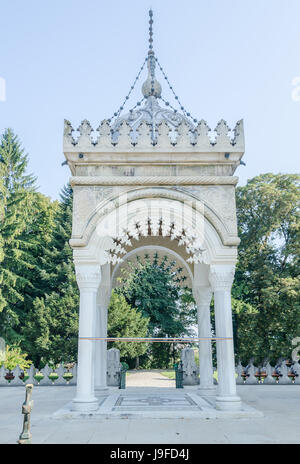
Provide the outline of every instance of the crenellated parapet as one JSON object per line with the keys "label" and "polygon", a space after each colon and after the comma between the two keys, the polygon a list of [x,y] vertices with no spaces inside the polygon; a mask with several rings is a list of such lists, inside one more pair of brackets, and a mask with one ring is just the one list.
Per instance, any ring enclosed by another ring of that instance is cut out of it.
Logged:
{"label": "crenellated parapet", "polygon": [[65,119],[64,126],[64,152],[143,152],[147,151],[162,152],[193,152],[244,153],[244,135],[243,120],[238,121],[232,131],[226,122],[222,119],[213,131],[208,126],[206,121],[202,120],[193,128],[183,121],[175,127],[169,126],[167,122],[163,120],[159,125],[152,126],[144,121],[137,127],[134,128],[124,121],[116,128],[111,126],[108,120],[103,120],[95,132],[88,120],[84,120],[75,131],[70,122]]}

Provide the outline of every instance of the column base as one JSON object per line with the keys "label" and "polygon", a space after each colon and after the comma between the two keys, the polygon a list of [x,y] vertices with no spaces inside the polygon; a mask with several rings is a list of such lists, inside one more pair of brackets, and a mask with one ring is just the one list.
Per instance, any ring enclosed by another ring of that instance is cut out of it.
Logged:
{"label": "column base", "polygon": [[89,398],[74,398],[72,402],[71,410],[74,411],[86,412],[95,411],[99,408],[99,403],[96,397],[91,397]]}
{"label": "column base", "polygon": [[95,386],[95,394],[98,395],[105,394],[109,392],[109,388],[106,386]]}
{"label": "column base", "polygon": [[234,411],[241,410],[242,405],[241,400],[238,396],[228,396],[224,397],[220,396],[216,396],[216,409],[221,410]]}
{"label": "column base", "polygon": [[202,387],[204,388],[199,387],[197,391],[197,395],[202,396],[216,396],[216,387],[212,386],[210,387]]}

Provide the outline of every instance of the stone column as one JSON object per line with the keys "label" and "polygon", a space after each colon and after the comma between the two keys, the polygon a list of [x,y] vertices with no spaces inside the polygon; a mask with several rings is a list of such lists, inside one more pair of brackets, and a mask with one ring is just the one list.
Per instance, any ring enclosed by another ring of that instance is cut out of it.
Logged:
{"label": "stone column", "polygon": [[241,401],[236,392],[234,353],[233,338],[232,316],[231,303],[231,289],[234,277],[235,265],[211,265],[209,277],[214,295],[215,323],[217,337],[228,337],[229,339],[217,341],[217,359],[218,381],[218,388],[216,400],[216,408],[223,410],[237,410],[241,409]]}
{"label": "stone column", "polygon": [[[198,392],[199,395],[204,396],[209,396],[217,394],[213,382],[212,348],[210,340],[200,340],[199,345],[199,359],[200,381],[200,386]],[[201,286],[193,285],[193,295],[197,305],[198,323],[198,337],[211,337],[210,303],[211,302],[212,294],[211,288],[206,286],[199,287]]]}
{"label": "stone column", "polygon": [[[98,290],[97,301],[96,321],[95,328],[95,337],[103,338],[107,337],[107,314],[111,293],[111,275],[110,262],[102,266],[102,275],[101,284]],[[108,390],[107,385],[107,341],[95,341],[95,364],[94,368],[95,372],[95,388],[96,392],[103,392]]]}
{"label": "stone column", "polygon": [[80,292],[79,330],[78,355],[77,386],[76,396],[73,400],[72,409],[79,411],[92,411],[98,409],[98,401],[94,394],[94,374],[93,370],[94,364],[93,356],[95,351],[94,347],[95,341],[80,338],[82,337],[94,337],[94,326],[96,318],[96,301],[98,288],[101,280],[101,271],[99,265],[83,264],[78,264],[75,266],[76,272],[76,277]]}

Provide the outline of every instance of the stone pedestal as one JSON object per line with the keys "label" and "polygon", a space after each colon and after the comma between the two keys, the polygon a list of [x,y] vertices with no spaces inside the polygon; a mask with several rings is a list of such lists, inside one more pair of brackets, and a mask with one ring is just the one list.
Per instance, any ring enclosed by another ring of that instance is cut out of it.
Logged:
{"label": "stone pedestal", "polygon": [[121,366],[120,359],[120,352],[117,348],[112,348],[107,351],[107,385],[110,386],[119,386],[119,374]]}
{"label": "stone pedestal", "polygon": [[186,347],[181,352],[181,358],[183,374],[183,379],[182,384],[185,385],[195,385],[199,384],[199,369],[195,362],[194,350],[192,348]]}

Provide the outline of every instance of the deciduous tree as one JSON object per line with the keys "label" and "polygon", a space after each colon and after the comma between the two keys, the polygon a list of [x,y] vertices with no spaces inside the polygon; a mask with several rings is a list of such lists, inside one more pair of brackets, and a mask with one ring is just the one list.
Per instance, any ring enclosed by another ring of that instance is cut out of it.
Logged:
{"label": "deciduous tree", "polygon": [[300,176],[284,174],[263,174],[248,181],[247,186],[237,188],[237,213],[240,239],[239,256],[233,292],[233,296],[238,299],[250,304],[256,310],[250,312],[255,323],[255,337],[249,341],[249,358],[255,353],[261,359],[270,357],[274,360],[279,357],[284,356],[288,357],[292,351],[291,339],[300,334],[300,287],[299,282],[300,220],[299,216],[300,196],[299,186]]}

